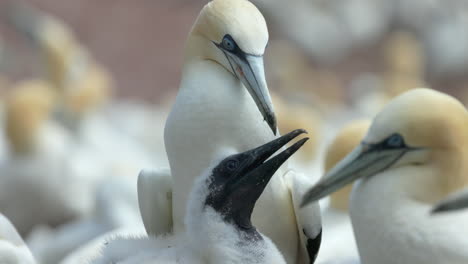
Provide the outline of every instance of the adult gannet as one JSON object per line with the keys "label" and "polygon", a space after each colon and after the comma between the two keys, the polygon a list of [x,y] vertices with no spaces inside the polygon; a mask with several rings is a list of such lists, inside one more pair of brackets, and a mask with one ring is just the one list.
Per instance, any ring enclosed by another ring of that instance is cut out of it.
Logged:
{"label": "adult gannet", "polygon": [[[228,148],[241,152],[253,147],[260,143],[265,143],[275,138],[277,127],[271,100],[266,83],[263,62],[263,56],[268,39],[268,30],[263,16],[251,2],[244,0],[215,0],[208,3],[201,11],[188,37],[185,53],[185,59],[179,91],[165,127],[165,145],[171,169],[173,191],[172,195],[174,228],[176,232],[183,230],[183,222],[188,195],[196,174],[200,175],[213,159],[221,147]],[[300,197],[299,189],[294,189],[292,180],[297,180],[280,170],[281,177],[274,177],[261,197],[253,214],[253,221],[260,231],[272,239],[279,248],[289,263],[296,263],[300,258],[305,259],[306,246],[300,244],[305,226],[302,217],[306,214],[317,216],[306,220],[311,224],[312,230],[305,230],[310,239],[316,239],[321,230],[317,206],[309,207],[307,212],[298,212],[293,204],[294,196]]]}
{"label": "adult gannet", "polygon": [[108,242],[104,247],[101,255],[91,263],[217,263],[286,263],[280,252],[269,238],[260,233],[252,224],[251,217],[255,204],[270,180],[280,166],[306,142],[307,138],[302,139],[269,160],[271,156],[289,142],[305,131],[301,130],[296,130],[259,147],[226,157],[226,153],[233,153],[230,149],[222,150],[223,161],[215,161],[195,182],[190,195],[185,219],[186,233],[174,236],[154,238],[119,238]]}
{"label": "adult gannet", "polygon": [[[331,195],[328,207],[322,207],[322,220],[324,232],[322,239],[322,245],[317,260],[317,264],[348,263],[359,263],[359,256],[348,212],[349,204],[349,199],[352,188],[351,183]],[[334,166],[357,146],[365,135],[371,122],[367,120],[355,120],[344,126],[335,137],[326,150],[324,166],[325,172],[329,171]]]}
{"label": "adult gannet", "polygon": [[15,228],[11,223],[4,215],[0,214],[0,263],[5,264],[35,264],[36,262],[33,256],[21,237]]}
{"label": "adult gannet", "polygon": [[468,165],[468,112],[461,103],[451,96],[433,90],[420,88],[406,92],[392,100],[375,118],[367,134],[362,143],[325,175],[324,179],[308,192],[302,204],[319,199],[337,190],[353,180],[361,178],[353,190],[350,203],[350,215],[362,263],[399,264],[408,263],[417,264],[468,263],[467,241],[468,234],[466,229],[459,229],[468,219],[468,214],[447,215],[443,217],[430,217],[429,213],[434,203],[460,187],[467,185],[466,169]]}
{"label": "adult gannet", "polygon": [[450,211],[465,209],[468,207],[468,188],[466,188],[449,195],[448,197],[437,203],[437,204],[432,210],[433,213],[449,212]]}

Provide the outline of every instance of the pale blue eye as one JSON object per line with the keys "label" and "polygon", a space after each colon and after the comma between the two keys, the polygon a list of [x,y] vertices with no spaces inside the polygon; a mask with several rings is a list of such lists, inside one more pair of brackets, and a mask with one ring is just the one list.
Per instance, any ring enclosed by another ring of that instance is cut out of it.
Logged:
{"label": "pale blue eye", "polygon": [[230,38],[227,36],[226,35],[223,39],[222,44],[223,48],[229,51],[234,51],[236,46],[235,42]]}
{"label": "pale blue eye", "polygon": [[394,134],[388,138],[386,142],[389,147],[402,147],[404,145],[404,141],[400,134]]}

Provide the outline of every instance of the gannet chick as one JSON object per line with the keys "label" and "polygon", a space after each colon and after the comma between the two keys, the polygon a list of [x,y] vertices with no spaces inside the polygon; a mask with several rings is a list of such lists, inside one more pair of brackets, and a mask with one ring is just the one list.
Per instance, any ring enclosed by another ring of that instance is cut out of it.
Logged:
{"label": "gannet chick", "polygon": [[[324,232],[322,239],[322,246],[317,259],[317,263],[359,263],[359,256],[348,212],[349,204],[349,199],[352,188],[352,183],[337,191],[331,194],[329,206],[322,209],[322,220]],[[326,173],[331,169],[357,146],[364,137],[370,125],[370,121],[366,120],[355,120],[344,126],[335,137],[326,150],[324,167]]]}
{"label": "gannet chick", "polygon": [[[27,234],[36,224],[45,224],[56,226],[86,211],[91,203],[86,196],[86,191],[77,187],[75,171],[70,167],[69,153],[70,147],[70,138],[68,132],[50,119],[55,99],[55,94],[47,83],[37,80],[33,81],[23,81],[14,86],[5,100],[5,135],[9,147],[6,159],[1,161],[0,194],[0,211],[10,219],[21,234]],[[83,197],[77,200],[77,196]]]}
{"label": "gannet chick", "polygon": [[433,207],[432,212],[433,213],[451,212],[452,211],[466,209],[468,206],[468,188],[466,188],[451,194],[446,198],[439,202]]}
{"label": "gannet chick", "polygon": [[468,247],[467,230],[458,228],[468,220],[468,214],[455,214],[442,217],[430,217],[430,211],[434,203],[468,183],[466,174],[468,163],[468,112],[461,103],[451,96],[429,89],[415,89],[404,93],[393,100],[376,116],[363,142],[325,175],[323,179],[306,194],[303,204],[319,199],[339,189],[355,179],[361,179],[354,188],[350,203],[350,215],[362,263],[400,264],[407,263],[417,264],[456,263],[468,263]]}
{"label": "gannet chick", "polygon": [[274,153],[304,131],[295,131],[261,146],[242,153],[231,155],[225,158],[220,162],[216,162],[197,179],[191,192],[186,215],[186,234],[173,237],[169,237],[130,239],[121,238],[109,242],[104,248],[101,256],[90,263],[227,263],[286,263],[280,252],[269,238],[260,233],[252,224],[251,217],[255,204],[271,178],[281,165],[306,142],[307,138],[302,139],[269,160]]}
{"label": "gannet chick", "polygon": [[5,264],[35,264],[36,262],[33,256],[21,237],[15,228],[11,223],[4,215],[0,214],[0,263]]}
{"label": "gannet chick", "polygon": [[[164,133],[165,145],[170,165],[172,181],[172,201],[174,230],[179,233],[185,229],[183,222],[188,195],[196,175],[200,175],[209,165],[221,148],[230,148],[240,153],[275,138],[277,126],[271,100],[266,83],[263,62],[263,56],[268,40],[268,32],[265,20],[260,12],[251,2],[244,0],[214,0],[205,5],[201,11],[188,37],[185,53],[185,58],[179,90],[175,103],[167,119]],[[285,171],[279,170],[280,176],[272,179],[260,198],[257,206],[253,213],[253,221],[260,231],[273,240],[289,263],[295,263],[300,259],[307,259],[307,247],[303,242],[309,239],[319,241],[320,225],[318,205],[307,208],[307,212],[297,212],[293,196],[300,197],[299,189],[291,189],[295,180],[291,175],[287,177]],[[305,215],[316,215],[315,219],[301,219]],[[313,257],[319,248],[314,246],[310,252]],[[306,224],[313,229],[303,233]],[[306,232],[309,238],[303,237]]]}

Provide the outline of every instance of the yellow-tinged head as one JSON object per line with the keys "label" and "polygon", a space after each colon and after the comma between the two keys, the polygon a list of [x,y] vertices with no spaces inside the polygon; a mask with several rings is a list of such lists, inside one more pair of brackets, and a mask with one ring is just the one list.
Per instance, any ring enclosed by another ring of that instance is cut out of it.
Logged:
{"label": "yellow-tinged head", "polygon": [[54,105],[56,97],[49,83],[39,80],[30,80],[28,81],[23,81],[14,86],[7,98],[5,106],[6,122],[5,126],[6,132],[6,136],[12,150],[16,153],[26,153],[32,150],[35,145],[36,136],[43,122],[48,119]]}
{"label": "yellow-tinged head", "polygon": [[[259,56],[263,56],[269,37],[266,22],[259,10],[249,1],[245,0],[215,0],[210,2],[202,9],[192,30],[191,35],[195,35],[205,39],[209,42],[215,43],[222,46],[228,50],[231,46],[229,41],[224,41],[226,36],[229,35],[239,49],[245,53]],[[202,56],[205,55],[209,59],[218,59],[210,57],[214,54],[198,54]],[[208,45],[212,48],[214,46]]]}
{"label": "yellow-tinged head", "polygon": [[463,144],[468,143],[468,123],[468,114],[466,109],[463,104],[453,97],[443,93],[431,89],[419,88],[407,92],[397,97],[386,105],[382,111],[375,118],[365,140],[369,142],[377,142],[389,136],[394,133],[399,133],[407,144],[414,147],[423,147],[427,149],[437,150],[458,149],[462,148]]}
{"label": "yellow-tinged head", "polygon": [[[327,149],[325,159],[325,165],[324,167],[326,173],[337,164],[341,160],[349,154],[354,148],[358,146],[366,134],[370,126],[370,120],[357,120],[348,124],[341,129]],[[337,209],[347,211],[349,207],[349,197],[352,189],[352,185],[351,183],[331,195],[330,200],[330,206]]]}
{"label": "yellow-tinged head", "polygon": [[263,57],[268,40],[268,32],[265,20],[259,10],[250,2],[246,0],[212,0],[202,9],[194,25],[187,41],[186,52],[186,67],[192,66],[190,62],[204,60],[216,63],[241,81],[252,97],[267,123],[275,135],[277,129],[275,116],[265,77]]}
{"label": "yellow-tinged head", "polygon": [[[363,177],[371,177],[382,172],[404,167],[412,170],[411,175],[404,175],[408,177],[417,177],[417,185],[401,186],[410,192],[413,198],[426,202],[431,203],[468,184],[468,113],[465,107],[456,99],[446,94],[429,89],[419,88],[407,92],[397,97],[385,106],[383,110],[376,116],[367,134],[362,143],[327,173],[326,177],[307,193],[304,203],[319,199],[340,188],[353,180]],[[389,177],[394,174],[385,174]]]}
{"label": "yellow-tinged head", "polygon": [[67,110],[74,114],[75,116],[80,117],[94,110],[106,102],[111,93],[112,79],[109,73],[104,68],[97,64],[92,64],[87,68],[85,73],[82,74],[82,78],[76,80],[68,85],[64,100]]}

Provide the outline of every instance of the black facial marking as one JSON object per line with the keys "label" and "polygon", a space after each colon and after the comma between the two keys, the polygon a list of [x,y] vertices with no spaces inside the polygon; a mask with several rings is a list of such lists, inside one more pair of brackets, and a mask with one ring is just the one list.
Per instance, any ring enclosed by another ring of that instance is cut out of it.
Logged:
{"label": "black facial marking", "polygon": [[[229,185],[229,182],[236,179],[246,171],[250,169],[250,167],[244,165],[254,157],[241,153],[229,157],[220,162],[220,164],[214,168],[211,176],[209,177],[210,181],[208,187],[210,191],[205,201],[205,206],[209,206],[221,213],[226,220],[237,218],[233,214],[237,213],[230,210],[230,204],[226,202],[230,199],[235,199],[232,195],[231,191],[225,188]],[[250,221],[247,223],[236,223],[242,228],[247,229],[252,227]],[[243,197],[235,197],[239,199]]]}
{"label": "black facial marking", "polygon": [[219,43],[213,42],[214,44],[224,52],[227,52],[235,55],[245,62],[247,62],[247,55],[250,56],[257,57],[261,57],[261,55],[247,53],[243,51],[232,37],[232,36],[228,34],[227,33]]}
{"label": "black facial marking", "polygon": [[303,232],[304,234],[307,238],[307,244],[306,246],[310,261],[310,264],[313,264],[317,258],[321,243],[322,237],[322,228],[320,231],[318,235],[314,238],[310,238],[307,234],[303,228]]}
{"label": "black facial marking", "polygon": [[406,147],[405,142],[403,138],[400,134],[395,133],[388,137],[384,142],[387,148],[399,148]]}
{"label": "black facial marking", "polygon": [[223,49],[224,51],[229,52],[236,55],[236,56],[245,61],[246,61],[246,53],[240,49],[235,40],[228,34],[226,34],[223,38],[221,42],[217,46]]}
{"label": "black facial marking", "polygon": [[378,143],[369,143],[363,142],[364,145],[370,146],[369,150],[376,151],[394,149],[411,149],[411,148],[407,146],[405,142],[403,137],[399,134],[398,133],[394,133],[386,138],[382,141]]}

